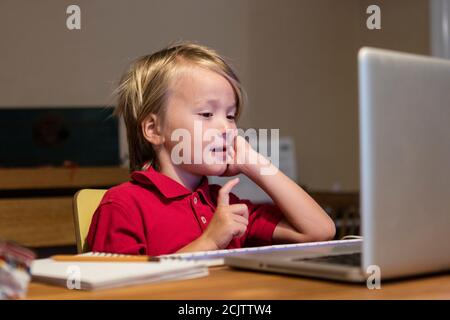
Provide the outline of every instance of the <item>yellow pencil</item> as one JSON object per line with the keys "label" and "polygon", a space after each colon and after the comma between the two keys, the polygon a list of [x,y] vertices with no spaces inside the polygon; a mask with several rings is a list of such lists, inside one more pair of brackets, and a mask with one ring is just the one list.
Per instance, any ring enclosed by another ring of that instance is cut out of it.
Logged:
{"label": "yellow pencil", "polygon": [[140,262],[161,261],[158,257],[147,256],[141,255],[118,255],[114,256],[110,255],[111,256],[103,255],[54,255],[50,258],[56,261],[84,262]]}

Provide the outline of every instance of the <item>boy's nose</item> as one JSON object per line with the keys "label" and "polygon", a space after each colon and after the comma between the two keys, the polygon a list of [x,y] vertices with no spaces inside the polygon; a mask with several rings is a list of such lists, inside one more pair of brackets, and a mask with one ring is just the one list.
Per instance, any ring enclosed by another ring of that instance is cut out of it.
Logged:
{"label": "boy's nose", "polygon": [[224,140],[227,144],[231,142],[229,141],[232,141],[234,136],[236,135],[236,126],[228,121],[224,124],[223,125],[220,130],[221,135]]}
{"label": "boy's nose", "polygon": [[219,124],[218,125],[218,129],[221,133],[221,134],[225,135],[227,131],[233,128],[229,121],[221,119]]}
{"label": "boy's nose", "polygon": [[220,130],[220,132],[222,136],[224,139],[228,139],[234,135],[235,133],[236,126],[232,124],[228,123],[224,125],[223,126]]}

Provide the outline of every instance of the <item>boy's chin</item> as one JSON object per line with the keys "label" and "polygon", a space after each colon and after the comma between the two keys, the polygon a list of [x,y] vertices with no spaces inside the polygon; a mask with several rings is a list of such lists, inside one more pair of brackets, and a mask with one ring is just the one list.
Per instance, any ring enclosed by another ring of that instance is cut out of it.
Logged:
{"label": "boy's chin", "polygon": [[227,168],[227,164],[202,164],[195,168],[195,171],[202,175],[211,176],[220,176],[224,174],[226,172]]}

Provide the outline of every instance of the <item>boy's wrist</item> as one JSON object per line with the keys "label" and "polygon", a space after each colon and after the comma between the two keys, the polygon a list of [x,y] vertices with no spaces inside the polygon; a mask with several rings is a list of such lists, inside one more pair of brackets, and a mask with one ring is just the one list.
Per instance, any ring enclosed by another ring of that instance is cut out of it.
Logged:
{"label": "boy's wrist", "polygon": [[275,174],[277,172],[278,168],[271,163],[271,161],[266,158],[262,155],[258,153],[256,159],[256,163],[246,163],[241,166],[241,172],[253,181],[256,182],[259,180],[260,176],[267,175]]}
{"label": "boy's wrist", "polygon": [[200,238],[201,244],[202,242],[202,247],[204,247],[204,251],[212,250],[216,250],[220,249],[218,245],[216,243],[207,233],[203,233],[201,237]]}

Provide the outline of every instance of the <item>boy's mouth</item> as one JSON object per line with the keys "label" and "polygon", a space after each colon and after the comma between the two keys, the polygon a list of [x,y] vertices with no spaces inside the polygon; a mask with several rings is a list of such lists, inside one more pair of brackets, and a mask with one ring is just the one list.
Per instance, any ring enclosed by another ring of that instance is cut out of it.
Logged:
{"label": "boy's mouth", "polygon": [[226,162],[226,155],[227,157],[226,150],[226,146],[217,146],[219,147],[214,147],[210,149],[211,154],[210,152],[212,158],[215,159],[214,162],[214,163],[218,164],[222,164]]}
{"label": "boy's mouth", "polygon": [[225,153],[226,151],[226,146],[221,146],[217,147],[213,147],[211,150],[211,152],[216,153]]}

